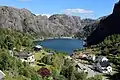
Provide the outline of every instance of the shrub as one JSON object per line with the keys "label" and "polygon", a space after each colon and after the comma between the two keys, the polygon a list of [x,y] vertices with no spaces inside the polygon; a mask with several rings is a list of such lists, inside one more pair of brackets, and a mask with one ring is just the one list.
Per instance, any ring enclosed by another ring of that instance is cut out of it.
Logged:
{"label": "shrub", "polygon": [[49,70],[46,68],[41,68],[41,69],[37,71],[40,76],[41,74],[42,78],[49,77],[51,75],[50,70]]}

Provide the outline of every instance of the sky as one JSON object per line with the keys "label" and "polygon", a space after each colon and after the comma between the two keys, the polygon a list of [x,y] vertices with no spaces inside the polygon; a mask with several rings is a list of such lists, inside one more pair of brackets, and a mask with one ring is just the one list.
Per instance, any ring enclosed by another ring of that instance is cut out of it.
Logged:
{"label": "sky", "polygon": [[65,14],[69,15],[80,16],[82,18],[91,18],[96,19],[103,16],[110,15],[108,14],[112,13],[113,8],[115,3],[119,1],[117,0],[0,0],[0,6],[10,6],[18,8],[25,8],[29,10],[33,13],[37,15],[41,14],[42,15],[47,15],[48,17],[53,14]]}

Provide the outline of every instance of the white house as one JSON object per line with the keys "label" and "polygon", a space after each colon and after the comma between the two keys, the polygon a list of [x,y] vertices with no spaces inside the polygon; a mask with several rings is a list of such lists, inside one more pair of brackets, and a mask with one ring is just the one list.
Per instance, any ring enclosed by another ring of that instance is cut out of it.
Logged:
{"label": "white house", "polygon": [[19,53],[15,55],[15,56],[21,60],[22,62],[26,62],[30,64],[34,64],[35,59],[33,54],[29,52],[19,52]]}
{"label": "white house", "polygon": [[4,80],[5,76],[5,75],[0,69],[0,80]]}
{"label": "white house", "polygon": [[108,61],[104,61],[102,62],[98,62],[93,65],[94,68],[100,72],[105,73],[111,73],[112,72],[112,68],[109,62]]}
{"label": "white house", "polygon": [[95,61],[97,62],[93,65],[94,68],[100,72],[105,73],[111,73],[112,71],[112,67],[109,62],[107,58],[104,56],[98,56]]}
{"label": "white house", "polygon": [[38,45],[37,45],[33,47],[35,51],[40,51],[42,48],[42,46]]}

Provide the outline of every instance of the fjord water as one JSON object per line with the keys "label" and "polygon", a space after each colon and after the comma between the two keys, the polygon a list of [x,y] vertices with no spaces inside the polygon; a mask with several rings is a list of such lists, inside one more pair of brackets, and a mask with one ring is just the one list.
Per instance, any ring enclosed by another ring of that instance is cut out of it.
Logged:
{"label": "fjord water", "polygon": [[83,48],[83,41],[82,40],[74,39],[47,39],[49,40],[45,40],[41,42],[38,42],[38,44],[39,44],[46,48],[58,51],[63,52],[67,52],[70,56],[72,54],[73,50],[80,48]]}

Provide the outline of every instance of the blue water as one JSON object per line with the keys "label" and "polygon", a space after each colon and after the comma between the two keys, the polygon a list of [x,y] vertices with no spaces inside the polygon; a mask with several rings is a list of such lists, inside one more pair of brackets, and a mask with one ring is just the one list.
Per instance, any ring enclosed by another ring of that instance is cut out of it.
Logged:
{"label": "blue water", "polygon": [[37,43],[41,45],[46,48],[47,48],[58,51],[63,52],[65,52],[69,54],[70,55],[74,52],[72,51],[79,48],[83,48],[83,41],[82,40],[74,39],[47,39],[49,40],[45,40],[41,42],[39,42]]}

